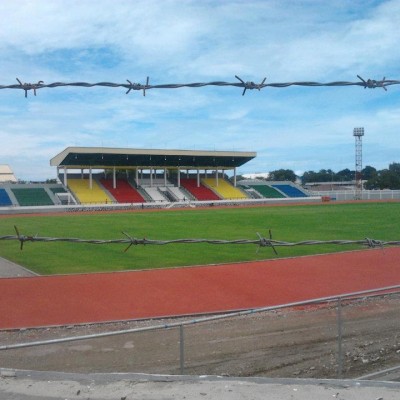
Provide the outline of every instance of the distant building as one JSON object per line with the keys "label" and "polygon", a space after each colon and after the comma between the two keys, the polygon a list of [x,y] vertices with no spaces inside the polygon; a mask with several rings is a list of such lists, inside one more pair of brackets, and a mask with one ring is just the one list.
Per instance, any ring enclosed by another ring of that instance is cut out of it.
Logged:
{"label": "distant building", "polygon": [[7,165],[0,165],[0,183],[7,183],[12,182],[10,183],[15,183],[18,181],[17,180],[13,172],[9,166]]}

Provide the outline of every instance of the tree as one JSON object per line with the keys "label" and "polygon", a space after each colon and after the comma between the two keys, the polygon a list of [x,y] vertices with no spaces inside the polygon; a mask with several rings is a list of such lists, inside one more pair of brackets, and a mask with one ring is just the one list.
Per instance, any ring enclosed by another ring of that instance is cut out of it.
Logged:
{"label": "tree", "polygon": [[384,169],[379,171],[377,171],[373,168],[368,172],[372,172],[371,173],[365,184],[365,188],[369,190],[374,189],[387,189],[396,190],[400,189],[400,163],[391,163],[388,169]]}
{"label": "tree", "polygon": [[377,171],[374,167],[368,166],[366,166],[362,171],[362,178],[365,180],[369,180],[373,179],[377,177]]}
{"label": "tree", "polygon": [[335,174],[336,175],[334,180],[337,181],[350,181],[354,180],[355,175],[355,171],[352,171],[347,168],[340,171]]}
{"label": "tree", "polygon": [[297,177],[293,170],[287,169],[278,169],[280,170],[276,170],[269,172],[269,177],[265,180],[272,181],[288,181],[295,182]]}

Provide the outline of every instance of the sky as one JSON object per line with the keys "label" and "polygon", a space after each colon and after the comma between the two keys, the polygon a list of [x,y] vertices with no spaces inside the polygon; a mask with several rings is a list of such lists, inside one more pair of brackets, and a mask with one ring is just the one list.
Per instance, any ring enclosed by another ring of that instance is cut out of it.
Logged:
{"label": "sky", "polygon": [[[400,79],[400,28],[400,0],[377,1],[363,0],[120,0],[0,0],[0,85],[17,84],[16,77],[23,82],[86,82],[145,83],[148,75],[151,85],[216,81],[237,82],[236,75],[245,81],[261,82],[266,76],[266,83],[301,81],[359,81],[357,74],[366,79]],[[242,88],[214,87],[147,90],[145,98],[139,90],[126,93],[125,88],[43,88],[25,98],[22,90],[0,89],[0,164],[8,164],[20,180],[44,180],[56,177],[56,169],[50,166],[50,159],[69,146],[92,146],[147,149],[167,149],[237,151],[256,151],[257,157],[239,169],[238,174],[259,173],[280,169],[291,169],[300,174],[309,170],[331,169],[335,171],[355,168],[355,142],[353,128],[364,127],[362,163],[382,170],[393,162],[400,162],[400,84],[388,88],[338,87],[317,88],[309,87],[270,88],[248,91],[242,97]]]}

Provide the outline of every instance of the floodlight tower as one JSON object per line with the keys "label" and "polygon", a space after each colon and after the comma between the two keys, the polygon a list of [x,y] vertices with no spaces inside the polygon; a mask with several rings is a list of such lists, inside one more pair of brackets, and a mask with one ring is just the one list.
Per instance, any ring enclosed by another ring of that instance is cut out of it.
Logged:
{"label": "floodlight tower", "polygon": [[355,199],[359,201],[362,197],[362,138],[364,135],[364,128],[363,127],[359,128],[354,128],[353,135],[355,138],[355,193]]}

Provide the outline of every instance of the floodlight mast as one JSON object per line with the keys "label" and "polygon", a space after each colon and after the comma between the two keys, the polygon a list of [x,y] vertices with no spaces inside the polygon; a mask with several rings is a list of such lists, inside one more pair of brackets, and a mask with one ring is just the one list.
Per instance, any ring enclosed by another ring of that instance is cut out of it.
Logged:
{"label": "floodlight mast", "polygon": [[362,138],[364,135],[364,127],[359,128],[354,128],[353,133],[354,138],[355,136],[355,200],[362,200]]}

